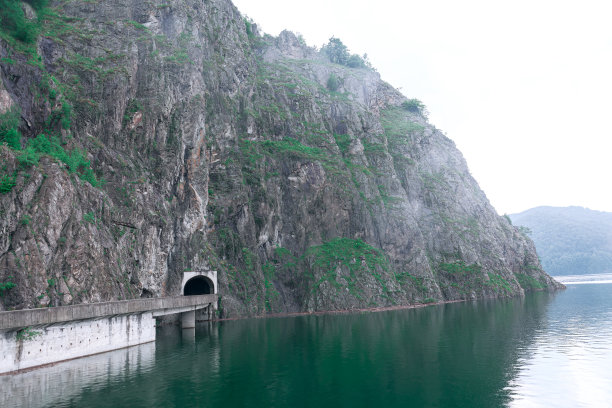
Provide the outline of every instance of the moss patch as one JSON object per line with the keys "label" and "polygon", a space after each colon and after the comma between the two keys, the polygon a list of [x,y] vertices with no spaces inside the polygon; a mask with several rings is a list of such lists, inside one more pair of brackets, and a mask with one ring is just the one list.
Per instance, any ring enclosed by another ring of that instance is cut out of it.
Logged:
{"label": "moss patch", "polygon": [[515,274],[520,285],[524,290],[541,290],[546,288],[546,285],[531,276],[525,274],[519,273]]}

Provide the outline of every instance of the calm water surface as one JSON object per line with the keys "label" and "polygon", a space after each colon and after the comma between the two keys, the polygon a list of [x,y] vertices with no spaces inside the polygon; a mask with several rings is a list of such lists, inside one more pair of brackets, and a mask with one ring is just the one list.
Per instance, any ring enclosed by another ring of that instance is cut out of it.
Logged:
{"label": "calm water surface", "polygon": [[419,309],[347,315],[308,316],[219,322],[201,327],[190,333],[172,327],[160,329],[156,343],[77,360],[15,376],[0,377],[0,406],[57,407],[360,407],[370,406],[391,407],[612,407],[612,284],[588,285],[569,285],[567,290],[554,295],[534,294],[521,299],[442,305]]}

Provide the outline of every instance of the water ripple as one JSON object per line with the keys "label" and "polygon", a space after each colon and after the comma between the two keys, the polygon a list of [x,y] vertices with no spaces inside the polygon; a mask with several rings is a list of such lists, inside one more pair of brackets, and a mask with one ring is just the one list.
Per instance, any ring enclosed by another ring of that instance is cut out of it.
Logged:
{"label": "water ripple", "polygon": [[157,343],[78,360],[16,376],[0,377],[0,407],[179,407],[288,406],[320,408],[346,406],[355,407],[375,405],[386,407],[422,406],[457,407],[606,407],[612,399],[612,308],[611,285],[574,285],[557,295],[533,294],[523,298],[434,306],[421,309],[350,315],[327,315],[222,322],[198,328],[193,336],[183,336],[178,328],[160,329]]}
{"label": "water ripple", "polygon": [[609,369],[612,365],[612,304],[609,296],[612,286],[608,285],[569,286],[567,291],[558,295],[549,307],[545,329],[538,332],[527,349],[521,351],[528,356],[517,360],[517,374],[510,382],[506,389],[512,397],[510,407],[607,407],[612,399],[612,376]]}

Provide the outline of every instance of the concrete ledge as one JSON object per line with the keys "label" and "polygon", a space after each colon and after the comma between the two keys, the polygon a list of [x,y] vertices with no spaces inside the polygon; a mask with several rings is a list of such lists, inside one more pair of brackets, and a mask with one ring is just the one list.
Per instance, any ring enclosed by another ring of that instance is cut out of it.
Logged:
{"label": "concrete ledge", "polygon": [[164,309],[157,309],[152,312],[153,317],[158,317],[170,314],[185,313],[183,312],[194,311],[206,308],[210,304],[200,304],[202,305],[188,306],[176,308]]}
{"label": "concrete ledge", "polygon": [[0,330],[14,329],[32,326],[45,325],[76,320],[80,320],[110,316],[145,312],[168,309],[185,308],[216,303],[218,296],[214,294],[205,295],[139,299],[67,306],[39,309],[29,309],[14,311],[0,312]]}

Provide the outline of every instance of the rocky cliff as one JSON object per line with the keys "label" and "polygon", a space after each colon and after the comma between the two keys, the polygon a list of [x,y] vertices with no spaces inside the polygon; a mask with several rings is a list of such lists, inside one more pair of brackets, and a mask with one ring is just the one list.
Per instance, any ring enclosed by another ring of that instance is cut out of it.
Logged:
{"label": "rocky cliff", "polygon": [[277,38],[261,36],[228,0],[179,0],[172,2],[134,0],[54,1],[46,8],[20,4],[36,33],[32,41],[3,29],[0,38],[0,133],[6,142],[0,148],[0,309],[50,306],[117,299],[179,294],[183,271],[218,270],[223,317],[288,311],[323,310],[516,295],[529,291],[560,287],[542,270],[532,242],[492,209],[454,144],[373,70],[336,64],[286,31]]}

